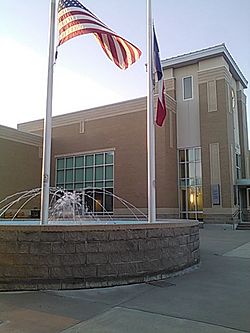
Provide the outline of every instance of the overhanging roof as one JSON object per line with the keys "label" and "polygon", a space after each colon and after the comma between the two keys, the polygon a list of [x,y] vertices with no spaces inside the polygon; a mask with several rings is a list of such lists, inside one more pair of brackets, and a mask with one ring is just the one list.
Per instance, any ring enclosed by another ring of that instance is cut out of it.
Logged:
{"label": "overhanging roof", "polygon": [[163,60],[161,62],[163,68],[177,68],[197,63],[201,60],[217,57],[215,56],[223,56],[229,66],[230,71],[235,79],[241,83],[244,88],[247,88],[248,82],[244,76],[236,63],[224,44],[220,44],[215,46],[204,49],[189,53],[177,56]]}

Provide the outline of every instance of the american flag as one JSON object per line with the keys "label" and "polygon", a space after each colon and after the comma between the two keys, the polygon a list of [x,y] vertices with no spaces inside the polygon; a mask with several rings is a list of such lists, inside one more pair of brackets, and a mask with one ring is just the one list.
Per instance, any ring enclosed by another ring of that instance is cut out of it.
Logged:
{"label": "american flag", "polygon": [[153,57],[154,67],[154,71],[158,84],[158,95],[157,106],[156,119],[156,123],[158,126],[162,126],[166,116],[167,110],[166,111],[166,106],[164,92],[165,89],[164,84],[164,78],[163,71],[161,65],[159,53],[159,49],[157,40],[154,28],[153,30],[153,45],[154,43],[153,51],[154,55]]}
{"label": "american flag", "polygon": [[107,56],[121,69],[126,69],[136,61],[141,56],[141,51],[134,45],[118,35],[102,22],[90,11],[77,0],[59,0],[58,7],[58,18],[59,40],[59,45],[61,45],[72,38],[81,35],[92,33],[94,34]]}

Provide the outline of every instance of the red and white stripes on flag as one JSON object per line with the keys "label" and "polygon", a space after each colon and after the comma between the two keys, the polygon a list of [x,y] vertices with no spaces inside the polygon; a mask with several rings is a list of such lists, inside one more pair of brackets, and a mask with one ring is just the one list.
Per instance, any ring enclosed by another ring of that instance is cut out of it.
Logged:
{"label": "red and white stripes on flag", "polygon": [[61,45],[72,38],[81,35],[93,33],[108,57],[121,69],[126,69],[136,61],[141,55],[141,51],[134,45],[118,35],[97,18],[94,14],[85,7],[77,0],[59,0],[58,7],[58,18],[59,40],[59,45]]}

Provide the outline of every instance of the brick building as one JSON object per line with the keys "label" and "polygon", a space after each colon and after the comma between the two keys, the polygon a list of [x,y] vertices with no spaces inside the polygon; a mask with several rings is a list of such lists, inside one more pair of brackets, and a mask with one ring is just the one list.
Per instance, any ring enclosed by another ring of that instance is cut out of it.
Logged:
{"label": "brick building", "polygon": [[[249,160],[245,89],[247,88],[247,81],[224,44],[171,58],[162,61],[164,73],[166,98],[168,116],[163,127],[156,129],[156,156],[157,218],[183,218],[204,220],[206,222],[223,222],[231,223],[242,211],[247,214],[250,204]],[[130,212],[116,200],[111,199],[108,193],[113,192],[147,213],[146,97],[53,117],[51,184],[71,191],[76,190],[87,194],[84,198],[90,210],[95,214],[105,214],[105,210],[119,216],[126,216]],[[18,125],[17,132],[36,137],[41,137],[43,133],[43,119]],[[25,187],[39,186],[41,158],[36,155],[37,167],[32,164],[25,166],[25,172],[37,173],[36,185],[25,179]],[[0,198],[14,190],[11,180],[0,189]],[[4,178],[10,164],[15,160],[12,155],[13,161],[4,164],[0,177]],[[7,154],[17,150],[16,143],[10,140]],[[21,155],[15,169],[18,173],[25,157]],[[3,139],[0,127],[0,143],[7,144]]]}

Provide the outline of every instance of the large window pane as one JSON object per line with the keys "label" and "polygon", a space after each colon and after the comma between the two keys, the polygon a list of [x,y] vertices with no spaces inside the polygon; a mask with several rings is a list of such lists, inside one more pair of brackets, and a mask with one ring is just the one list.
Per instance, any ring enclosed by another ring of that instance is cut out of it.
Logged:
{"label": "large window pane", "polygon": [[85,158],[85,165],[88,166],[93,166],[93,162],[94,160],[93,155],[86,155]]}
{"label": "large window pane", "polygon": [[76,183],[75,185],[75,189],[79,190],[84,188],[84,184],[82,183]]}
{"label": "large window pane", "polygon": [[73,170],[66,170],[66,181],[65,179],[66,183],[73,182]]}
{"label": "large window pane", "polygon": [[181,190],[180,192],[181,192],[180,199],[181,203],[180,201],[180,207],[181,211],[186,211],[186,190]]}
{"label": "large window pane", "polygon": [[85,209],[89,212],[93,212],[93,191],[91,190],[89,190],[85,192],[84,200],[85,204]]}
{"label": "large window pane", "polygon": [[104,163],[103,158],[103,154],[96,154],[95,157],[95,165],[102,165]]}
{"label": "large window pane", "polygon": [[186,179],[180,179],[180,183],[179,181],[180,185],[181,188],[186,188],[187,184],[186,183]]}
{"label": "large window pane", "polygon": [[75,159],[75,166],[78,167],[83,167],[84,165],[84,156],[77,156]]}
{"label": "large window pane", "polygon": [[85,171],[85,177],[86,181],[92,181],[93,179],[93,168],[86,168]]}
{"label": "large window pane", "polygon": [[202,187],[198,187],[196,188],[197,204],[197,211],[203,211],[203,200],[202,191]]}
{"label": "large window pane", "polygon": [[64,158],[60,158],[58,159],[57,160],[57,169],[59,170],[60,169],[64,169]]}
{"label": "large window pane", "polygon": [[113,187],[113,181],[106,181],[105,183],[105,187]]}
{"label": "large window pane", "polygon": [[105,179],[108,180],[112,180],[113,178],[113,166],[106,166],[105,169]]}
{"label": "large window pane", "polygon": [[190,178],[188,179],[187,180],[187,185],[188,187],[193,186],[191,187],[195,186],[196,181],[195,183],[195,178]]}
{"label": "large window pane", "polygon": [[84,169],[82,168],[80,169],[76,169],[75,172],[75,182],[79,182],[84,181]]}
{"label": "large window pane", "polygon": [[196,162],[196,178],[201,178],[202,177],[202,173],[201,162]]}
{"label": "large window pane", "polygon": [[201,159],[201,149],[200,148],[196,148],[195,151],[195,159],[196,161],[200,161]]}
{"label": "large window pane", "polygon": [[102,212],[103,210],[103,193],[97,192],[95,192],[95,203],[94,201],[95,208],[95,212]]}
{"label": "large window pane", "polygon": [[179,161],[181,162],[185,162],[185,150],[180,150],[179,153]]}
{"label": "large window pane", "polygon": [[66,158],[66,168],[73,168],[73,157],[68,157],[70,158]]}
{"label": "large window pane", "polygon": [[102,167],[96,167],[95,170],[95,179],[96,181],[101,180],[103,180],[103,174],[104,168]]}
{"label": "large window pane", "polygon": [[110,188],[108,188],[107,191],[112,193],[110,193],[110,194],[106,192],[105,195],[105,207],[106,211],[110,212],[113,211],[113,198],[112,194],[113,190]]}
{"label": "large window pane", "polygon": [[185,163],[181,163],[180,166],[180,178],[185,178]]}
{"label": "large window pane", "polygon": [[60,171],[57,171],[57,184],[63,184],[64,182],[64,170]]}
{"label": "large window pane", "polygon": [[188,149],[187,154],[187,158],[189,162],[191,162],[195,161],[195,150],[193,149]]}
{"label": "large window pane", "polygon": [[199,186],[202,185],[202,178],[196,178],[196,180],[195,185]]}
{"label": "large window pane", "polygon": [[188,210],[191,211],[195,211],[196,209],[196,192],[194,188],[189,188],[188,191]]}
{"label": "large window pane", "polygon": [[187,166],[187,177],[191,178],[195,178],[195,163],[188,163]]}
{"label": "large window pane", "polygon": [[107,152],[109,153],[105,153],[105,164],[113,164],[113,152]]}

